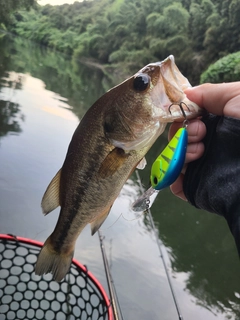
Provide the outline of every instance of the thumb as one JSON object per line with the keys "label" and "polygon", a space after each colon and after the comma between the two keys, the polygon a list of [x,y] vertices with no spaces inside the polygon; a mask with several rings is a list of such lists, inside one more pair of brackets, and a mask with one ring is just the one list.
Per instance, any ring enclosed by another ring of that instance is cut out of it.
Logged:
{"label": "thumb", "polygon": [[186,89],[185,92],[188,98],[193,101],[201,107],[206,109],[207,111],[216,115],[222,115],[240,118],[240,82],[233,82],[229,83],[213,84],[208,83],[204,84],[194,87]]}

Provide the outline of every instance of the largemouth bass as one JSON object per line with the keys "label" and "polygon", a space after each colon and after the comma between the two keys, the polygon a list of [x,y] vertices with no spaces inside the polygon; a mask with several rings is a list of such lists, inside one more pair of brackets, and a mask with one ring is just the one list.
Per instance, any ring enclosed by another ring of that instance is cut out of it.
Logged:
{"label": "largemouth bass", "polygon": [[[78,126],[71,140],[63,166],[50,183],[42,199],[42,208],[45,215],[61,205],[59,218],[53,233],[49,236],[40,252],[36,265],[35,272],[39,275],[51,272],[55,281],[60,281],[65,276],[69,269],[74,252],[75,242],[83,228],[90,222],[93,235],[106,219],[113,204],[124,184],[136,167],[143,168],[145,163],[145,155],[156,140],[163,132],[168,122],[172,122],[177,119],[184,119],[179,105],[182,101],[186,118],[193,118],[200,115],[200,108],[194,103],[187,99],[183,91],[190,86],[189,82],[180,72],[175,64],[173,55],[163,61],[147,65],[130,78],[110,90],[94,103],[92,107],[88,110]],[[171,104],[171,113],[168,109]]]}

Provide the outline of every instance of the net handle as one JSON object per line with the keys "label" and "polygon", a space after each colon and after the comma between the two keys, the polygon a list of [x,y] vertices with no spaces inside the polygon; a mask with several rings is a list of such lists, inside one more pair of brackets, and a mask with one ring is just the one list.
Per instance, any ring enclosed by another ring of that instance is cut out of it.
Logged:
{"label": "net handle", "polygon": [[[91,272],[83,265],[78,261],[76,259],[72,259],[72,263],[77,267],[81,269],[96,285],[103,297],[107,307],[108,313],[108,320],[114,320],[112,306],[111,307],[111,302],[106,293],[102,285],[101,284]],[[0,234],[0,239],[22,242],[23,243],[30,244],[38,247],[42,247],[43,243],[39,241],[26,238],[13,235],[9,234]]]}

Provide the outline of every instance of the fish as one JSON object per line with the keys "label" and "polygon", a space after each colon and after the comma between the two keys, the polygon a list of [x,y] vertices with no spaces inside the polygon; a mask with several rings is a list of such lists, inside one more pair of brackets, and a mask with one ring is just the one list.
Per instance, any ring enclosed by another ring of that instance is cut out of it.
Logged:
{"label": "fish", "polygon": [[[91,224],[92,236],[99,229],[107,217],[115,200],[118,196],[124,184],[136,168],[143,169],[146,164],[145,155],[165,129],[166,125],[170,122],[198,117],[201,113],[201,109],[185,95],[184,90],[191,86],[187,78],[182,75],[175,63],[173,54],[162,61],[148,64],[131,77],[109,90],[90,107],[81,120],[72,137],[65,159],[61,168],[54,177],[45,191],[41,204],[44,215],[48,214],[59,206],[61,207],[57,223],[53,232],[47,239],[42,247],[35,266],[35,274],[40,275],[52,273],[53,279],[59,282],[63,279],[69,270],[74,253],[75,242],[86,225]],[[179,106],[180,102],[184,109],[184,116]]]}

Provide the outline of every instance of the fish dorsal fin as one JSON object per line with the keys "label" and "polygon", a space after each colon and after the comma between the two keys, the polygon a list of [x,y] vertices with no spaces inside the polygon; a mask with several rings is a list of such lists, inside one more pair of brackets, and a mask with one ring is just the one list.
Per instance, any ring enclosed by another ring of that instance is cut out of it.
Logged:
{"label": "fish dorsal fin", "polygon": [[111,209],[112,205],[111,205],[109,209],[108,207],[106,211],[105,212],[98,216],[97,217],[91,224],[91,234],[94,235],[101,226],[108,216],[109,213]]}
{"label": "fish dorsal fin", "polygon": [[60,188],[61,168],[56,175],[54,177],[48,186],[44,194],[41,204],[43,212],[46,215],[50,212],[57,208],[60,204],[59,194]]}
{"label": "fish dorsal fin", "polygon": [[129,155],[125,153],[123,149],[119,148],[114,148],[107,156],[103,161],[99,169],[98,173],[101,178],[106,178],[112,175],[121,167],[128,156]]}
{"label": "fish dorsal fin", "polygon": [[144,158],[146,157],[142,158],[140,162],[138,164],[136,168],[142,170],[144,169],[147,164],[146,158]]}

